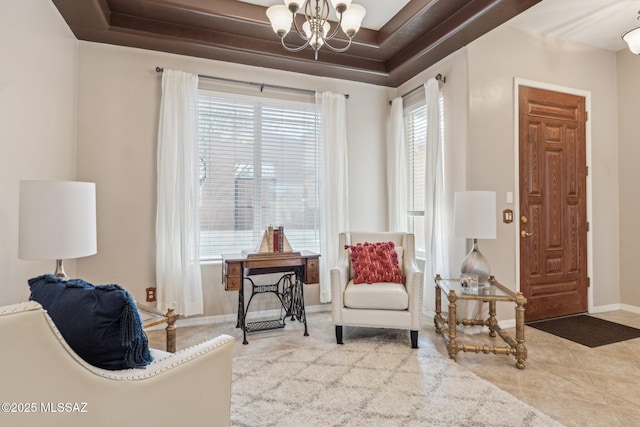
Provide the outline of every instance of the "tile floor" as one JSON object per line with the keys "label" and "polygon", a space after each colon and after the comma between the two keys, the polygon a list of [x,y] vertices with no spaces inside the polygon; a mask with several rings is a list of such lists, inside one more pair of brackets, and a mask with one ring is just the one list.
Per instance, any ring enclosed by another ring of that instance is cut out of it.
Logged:
{"label": "tile floor", "polygon": [[[640,338],[592,349],[526,326],[525,337],[528,354],[525,370],[515,369],[513,356],[467,353],[459,353],[457,359],[458,363],[511,394],[568,426],[640,426]],[[249,345],[242,345],[242,335],[240,330],[235,328],[235,322],[211,325],[178,328],[177,349],[186,347],[222,333],[236,337],[235,357],[256,352],[262,352],[335,342],[334,329],[332,325],[330,311],[307,314],[310,337],[303,337],[303,326],[298,322],[288,322],[285,329],[253,333],[248,335]],[[419,340],[419,346],[433,346],[447,358],[444,341],[434,330],[432,319],[425,317]],[[640,328],[640,314],[623,311],[615,311],[594,315],[604,319]],[[384,334],[383,330],[359,328],[345,328],[344,339],[347,346],[350,337]],[[151,347],[164,348],[164,330],[148,331]],[[461,336],[466,341],[475,344],[491,343],[491,338],[484,334]],[[514,330],[507,331],[514,337]],[[501,338],[496,338],[501,346]]]}

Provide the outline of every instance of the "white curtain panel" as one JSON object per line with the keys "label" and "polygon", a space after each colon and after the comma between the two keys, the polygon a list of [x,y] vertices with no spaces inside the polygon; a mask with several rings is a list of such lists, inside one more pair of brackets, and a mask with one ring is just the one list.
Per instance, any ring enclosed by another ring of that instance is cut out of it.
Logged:
{"label": "white curtain panel", "polygon": [[427,128],[425,182],[425,243],[426,249],[424,275],[424,293],[423,308],[428,311],[435,311],[435,298],[433,281],[435,274],[449,272],[448,249],[449,231],[448,220],[450,213],[447,206],[445,187],[444,152],[444,138],[441,127],[440,95],[441,93],[440,82],[433,77],[425,83],[427,110]]}
{"label": "white curtain panel", "polygon": [[181,316],[189,316],[203,313],[203,295],[200,265],[199,242],[199,151],[198,124],[198,76],[180,71],[164,69],[162,80],[162,94],[159,123],[157,155],[157,206],[156,229],[156,273],[158,308],[163,311],[173,306]]}
{"label": "white curtain panel", "polygon": [[389,231],[406,232],[408,227],[407,220],[407,213],[408,207],[407,196],[408,171],[403,114],[403,101],[402,97],[397,97],[392,101],[390,115],[387,132],[387,179]]}
{"label": "white curtain panel", "polygon": [[320,245],[321,249],[320,266],[320,302],[325,303],[331,302],[330,270],[337,264],[338,258],[339,232],[348,231],[348,168],[346,126],[346,103],[344,94],[336,94],[329,92],[316,93],[316,100],[321,116],[322,127],[321,138],[320,211]]}

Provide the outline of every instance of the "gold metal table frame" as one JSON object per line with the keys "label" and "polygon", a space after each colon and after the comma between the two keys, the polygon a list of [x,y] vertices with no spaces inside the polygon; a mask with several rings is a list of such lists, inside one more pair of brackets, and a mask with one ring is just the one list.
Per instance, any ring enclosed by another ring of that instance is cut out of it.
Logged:
{"label": "gold metal table frame", "polygon": [[[478,287],[478,291],[464,288],[458,279],[444,279],[438,274],[435,278],[435,297],[436,313],[434,317],[436,332],[443,335],[450,359],[455,360],[458,352],[462,351],[489,354],[489,353],[515,356],[516,360],[515,366],[519,369],[524,369],[524,363],[527,357],[527,350],[525,346],[524,329],[525,305],[527,301],[521,292],[515,293],[498,282],[494,276],[490,276],[488,285]],[[489,328],[489,336],[493,337],[500,336],[508,346],[496,346],[465,344],[457,342],[457,332],[455,327],[460,324],[467,326],[485,326]],[[480,319],[457,319],[457,300],[473,300],[489,303],[489,316],[486,320]],[[496,302],[515,302],[516,340],[500,327],[496,318]],[[446,294],[449,301],[447,319],[442,316],[442,292]]]}
{"label": "gold metal table frame", "polygon": [[143,323],[143,328],[146,329],[166,323],[167,327],[165,328],[166,334],[166,352],[176,353],[176,330],[175,323],[179,317],[175,312],[174,308],[168,308],[167,312],[164,313],[152,307],[141,304],[137,304],[138,309]]}

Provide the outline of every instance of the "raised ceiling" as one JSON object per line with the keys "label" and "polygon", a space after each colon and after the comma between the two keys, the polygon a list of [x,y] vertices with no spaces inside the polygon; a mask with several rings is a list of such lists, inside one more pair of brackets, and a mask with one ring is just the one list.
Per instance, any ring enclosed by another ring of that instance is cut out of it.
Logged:
{"label": "raised ceiling", "polygon": [[[286,52],[273,32],[265,14],[266,6],[233,0],[52,0],[77,38],[81,40],[127,46],[224,61],[396,87],[443,58],[542,0],[411,0],[390,19],[377,29],[362,28],[355,37],[353,46],[346,53],[335,53],[325,50],[320,51],[319,59],[315,61],[311,49],[296,53]],[[270,4],[278,4],[280,0],[273,0]]]}

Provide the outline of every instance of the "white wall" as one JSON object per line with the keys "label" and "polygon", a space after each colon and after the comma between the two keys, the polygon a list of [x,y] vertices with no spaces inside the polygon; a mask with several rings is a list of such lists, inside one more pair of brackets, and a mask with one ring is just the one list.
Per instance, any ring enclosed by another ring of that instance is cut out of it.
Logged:
{"label": "white wall", "polygon": [[[75,178],[76,151],[75,134],[77,41],[57,11],[52,2],[39,0],[3,0],[0,5],[0,114],[0,305],[23,301],[29,298],[28,279],[46,273],[53,273],[56,261],[24,261],[18,259],[18,225],[19,181],[27,179],[66,180]],[[65,268],[68,274],[75,274],[75,261],[65,262]]]}
{"label": "white wall", "polygon": [[[469,168],[471,189],[497,191],[498,213],[507,207],[517,211],[517,205],[506,205],[506,192],[517,194],[514,159],[517,143],[514,139],[514,77],[591,92],[591,109],[589,116],[592,134],[590,176],[592,183],[591,203],[592,207],[591,228],[593,247],[593,273],[591,281],[594,307],[618,303],[620,299],[619,282],[618,205],[618,150],[616,78],[616,53],[575,43],[541,37],[507,25],[503,25],[468,45],[469,89]],[[491,263],[494,274],[504,283],[514,286],[517,280],[515,243],[519,224],[515,221],[511,224],[499,224],[497,240],[486,240],[481,242],[482,251]]]}
{"label": "white wall", "polygon": [[[387,103],[393,90],[387,88],[352,82],[142,50],[80,41],[78,107],[78,179],[97,182],[98,224],[98,254],[78,261],[78,275],[94,283],[120,283],[139,300],[144,300],[145,287],[155,286],[155,248],[154,243],[156,188],[155,177],[156,145],[161,76],[154,71],[156,66],[234,79],[349,94],[347,102],[349,172],[350,224],[353,229],[385,230],[387,222],[386,203],[385,185],[384,140],[387,115]],[[234,314],[237,307],[237,293],[222,290],[220,263],[203,265],[205,315]],[[317,284],[305,287],[307,305],[319,304],[319,290]],[[258,303],[256,309],[265,308]]]}
{"label": "white wall", "polygon": [[640,169],[637,162],[640,157],[640,133],[638,129],[638,120],[640,113],[640,57],[631,53],[627,48],[617,53],[618,113],[619,145],[620,228],[620,269],[621,303],[640,308],[640,246],[640,227],[639,223],[640,199],[638,186],[640,182]]}

